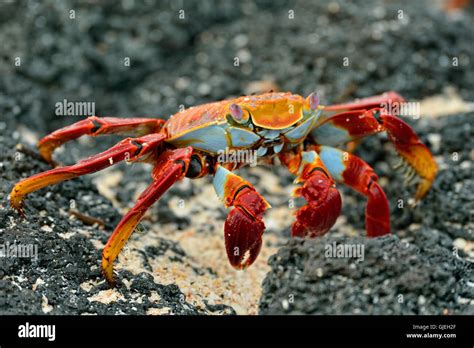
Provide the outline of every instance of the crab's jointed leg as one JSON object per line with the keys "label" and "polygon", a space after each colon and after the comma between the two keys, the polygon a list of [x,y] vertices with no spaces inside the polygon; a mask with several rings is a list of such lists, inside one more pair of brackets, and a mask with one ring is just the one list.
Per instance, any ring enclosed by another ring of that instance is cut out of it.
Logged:
{"label": "crab's jointed leg", "polygon": [[38,143],[39,152],[46,161],[53,164],[52,154],[56,148],[69,141],[80,137],[84,135],[95,136],[109,134],[119,134],[137,137],[153,133],[157,133],[165,122],[165,120],[145,118],[128,118],[106,117],[100,117],[92,116],[68,126],[59,129],[41,139]]}
{"label": "crab's jointed leg", "polygon": [[22,204],[23,198],[28,194],[50,185],[54,184],[80,176],[98,171],[110,166],[125,159],[129,161],[134,161],[145,156],[153,156],[156,149],[166,138],[165,134],[158,133],[136,138],[131,138],[125,139],[106,151],[90,157],[70,166],[60,167],[37,174],[22,180],[15,185],[10,194],[10,198],[11,206],[23,215]]}
{"label": "crab's jointed leg", "polygon": [[303,152],[287,152],[280,155],[281,162],[286,165],[290,172],[297,176],[295,182],[304,184],[295,190],[295,195],[304,197],[308,204],[300,208],[296,213],[296,221],[293,223],[291,232],[292,236],[305,237],[315,237],[325,234],[334,224],[340,214],[341,206],[341,198],[333,180],[324,164],[315,151],[305,151]]}
{"label": "crab's jointed leg", "polygon": [[378,108],[395,104],[405,102],[405,99],[397,93],[393,91],[389,91],[380,95],[377,95],[359,99],[351,102],[340,104],[328,105],[323,108],[327,111],[334,111],[339,112],[355,110],[367,109]]}
{"label": "crab's jointed leg", "polygon": [[262,217],[265,210],[271,206],[268,203],[254,188],[250,183],[226,169],[222,166],[218,164],[213,180],[213,184],[217,194],[226,207],[234,207],[229,213],[225,222],[224,231],[226,251],[230,262],[233,267],[237,269],[244,269],[253,263],[259,254],[262,244],[262,237],[265,227]]}
{"label": "crab's jointed leg", "polygon": [[325,110],[337,111],[347,110],[330,117],[317,126],[311,133],[317,143],[325,145],[334,146],[356,140],[366,136],[385,131],[399,154],[418,175],[421,179],[415,197],[418,200],[425,196],[434,180],[437,170],[437,166],[428,148],[422,143],[413,130],[406,122],[388,112],[386,107],[379,107],[383,105],[390,105],[390,103],[404,101],[401,97],[392,92],[385,95],[363,99],[354,103],[325,107]]}
{"label": "crab's jointed leg", "polygon": [[378,178],[374,171],[368,164],[358,157],[347,152],[328,146],[316,146],[317,150],[321,159],[331,175],[338,183],[342,183],[352,188],[367,197],[367,202],[365,214],[367,236],[372,237],[380,236],[390,233],[390,213],[388,201],[383,190],[377,182]]}
{"label": "crab's jointed leg", "polygon": [[116,227],[113,233],[109,239],[103,251],[102,260],[102,270],[107,281],[111,286],[114,282],[113,271],[113,263],[136,227],[149,207],[155,202],[177,181],[181,180],[185,175],[188,168],[192,152],[192,147],[186,147],[173,150],[167,150],[162,153],[158,159],[152,174],[153,182],[139,197],[135,205],[122,219]]}

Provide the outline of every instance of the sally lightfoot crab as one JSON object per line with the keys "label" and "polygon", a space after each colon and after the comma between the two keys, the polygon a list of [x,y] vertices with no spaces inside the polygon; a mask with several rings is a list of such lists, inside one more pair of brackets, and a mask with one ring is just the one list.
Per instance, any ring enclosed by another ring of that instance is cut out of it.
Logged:
{"label": "sally lightfoot crab", "polygon": [[295,182],[299,185],[293,194],[303,197],[308,203],[296,211],[296,220],[292,225],[291,236],[314,237],[325,234],[333,225],[341,211],[341,198],[335,183],[345,184],[367,197],[365,216],[367,236],[374,237],[390,233],[389,205],[385,194],[373,169],[360,158],[336,147],[384,131],[406,164],[409,179],[418,178],[418,186],[415,199],[420,199],[427,193],[436,175],[437,166],[429,150],[418,138],[410,126],[389,111],[393,105],[404,101],[396,92],[389,92],[382,95],[366,98],[350,103],[327,106],[320,105],[319,98],[315,92],[306,98],[290,93],[270,93],[211,103],[190,108],[174,115],[167,120],[143,118],[90,117],[54,132],[40,140],[38,145],[40,153],[45,160],[53,164],[52,154],[57,146],[84,135],[128,134],[135,137],[124,139],[110,149],[70,166],[58,167],[22,180],[14,186],[10,195],[11,205],[23,215],[22,202],[27,194],[50,185],[103,169],[121,161],[152,163],[152,183],[140,196],[135,205],[122,219],[115,229],[103,250],[102,269],[106,279],[110,284],[114,284],[113,263],[149,207],[176,182],[185,177],[198,178],[213,174],[213,184],[217,194],[227,208],[231,208],[224,225],[225,248],[231,265],[239,270],[245,268],[254,262],[261,248],[264,229],[263,214],[270,206],[249,182],[233,172],[244,164],[218,161],[218,154],[226,150],[240,150],[255,151],[259,161],[270,164],[282,163],[296,177]]}

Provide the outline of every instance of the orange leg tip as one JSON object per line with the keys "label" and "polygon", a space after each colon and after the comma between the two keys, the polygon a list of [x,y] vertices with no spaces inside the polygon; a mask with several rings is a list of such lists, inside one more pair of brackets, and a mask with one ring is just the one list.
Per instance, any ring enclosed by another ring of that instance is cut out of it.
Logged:
{"label": "orange leg tip", "polygon": [[26,214],[25,213],[22,205],[18,206],[14,206],[12,204],[11,206],[22,218],[26,218]]}
{"label": "orange leg tip", "polygon": [[19,189],[16,184],[15,186],[12,190],[9,196],[10,200],[10,206],[16,211],[23,217],[25,217],[25,215],[23,207],[23,200],[24,196],[17,193],[20,189]]}
{"label": "orange leg tip", "polygon": [[38,144],[38,149],[41,156],[45,161],[54,166],[56,166],[56,163],[53,161],[52,156],[52,151],[49,149],[45,147]]}
{"label": "orange leg tip", "polygon": [[263,221],[254,218],[244,211],[239,206],[230,211],[225,223],[224,230],[226,252],[230,263],[235,269],[244,269],[251,265],[256,259],[262,247],[262,237],[265,227]]}
{"label": "orange leg tip", "polygon": [[430,189],[434,180],[435,179],[426,179],[422,178],[419,183],[418,186],[415,196],[415,201],[417,202],[426,196],[426,195]]}
{"label": "orange leg tip", "polygon": [[113,264],[113,263],[108,261],[105,257],[103,257],[101,267],[102,273],[107,282],[111,287],[115,286],[116,282],[114,275]]}
{"label": "orange leg tip", "polygon": [[425,197],[432,185],[435,179],[438,170],[437,165],[428,149],[424,145],[413,148],[411,152],[401,151],[397,151],[404,159],[415,171],[419,178],[419,182],[415,196],[416,201],[418,201]]}
{"label": "orange leg tip", "polygon": [[409,125],[402,120],[392,115],[382,115],[381,117],[384,127],[387,131],[390,139],[393,143],[399,155],[407,162],[409,166],[413,168],[421,180],[416,193],[416,199],[418,200],[425,196],[436,176],[438,169],[437,165],[429,149],[423,144]]}

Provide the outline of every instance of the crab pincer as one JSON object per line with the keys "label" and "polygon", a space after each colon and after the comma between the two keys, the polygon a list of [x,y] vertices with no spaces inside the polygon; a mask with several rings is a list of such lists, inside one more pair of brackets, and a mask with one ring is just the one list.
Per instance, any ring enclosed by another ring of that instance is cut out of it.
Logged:
{"label": "crab pincer", "polygon": [[295,197],[303,197],[308,203],[296,211],[296,221],[292,224],[291,233],[292,237],[308,237],[312,238],[327,233],[334,224],[340,214],[342,204],[340,195],[336,187],[334,182],[316,151],[307,151],[300,153],[281,154],[280,158],[290,171],[297,176],[295,182],[304,184],[293,192]]}
{"label": "crab pincer", "polygon": [[314,237],[322,235],[328,232],[335,222],[340,213],[341,207],[341,198],[333,180],[327,176],[323,171],[315,171],[307,178],[302,187],[296,190],[296,195],[301,196],[306,200],[308,204],[300,208],[296,213],[296,221],[292,224],[291,235],[294,237]]}
{"label": "crab pincer", "polygon": [[230,264],[237,269],[244,269],[252,264],[259,254],[262,244],[262,236],[265,229],[265,225],[262,219],[264,211],[270,206],[262,196],[255,190],[251,184],[237,175],[229,171],[222,166],[218,166],[213,183],[219,197],[224,203],[225,207],[233,206],[226,219],[224,227],[225,247]]}

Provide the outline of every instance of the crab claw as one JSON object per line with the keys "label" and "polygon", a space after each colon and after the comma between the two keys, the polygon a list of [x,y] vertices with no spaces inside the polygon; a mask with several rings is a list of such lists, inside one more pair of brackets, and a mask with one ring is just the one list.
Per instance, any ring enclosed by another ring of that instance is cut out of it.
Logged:
{"label": "crab claw", "polygon": [[262,236],[265,229],[264,223],[260,220],[256,220],[240,208],[234,208],[229,214],[226,220],[224,228],[225,240],[225,245],[229,261],[234,268],[239,269],[244,269],[252,264],[259,254],[262,244]]}
{"label": "crab claw", "polygon": [[[399,118],[389,114],[382,114],[380,117],[383,126],[386,130],[390,139],[393,143],[398,153],[417,174],[421,179],[419,183],[415,197],[416,200],[423,198],[430,188],[435,178],[437,171],[437,165],[432,155],[429,150],[419,139],[413,130],[409,125]],[[409,171],[410,178],[414,175]]]}
{"label": "crab claw", "polygon": [[224,203],[225,207],[234,207],[229,213],[225,222],[224,230],[225,246],[229,261],[234,268],[239,269],[244,269],[252,264],[259,254],[262,244],[262,237],[265,227],[262,218],[265,210],[271,207],[269,204],[253,187],[249,182],[219,165],[216,170],[213,182],[216,192],[220,200]]}
{"label": "crab claw", "polygon": [[234,209],[229,213],[224,226],[225,245],[229,261],[234,268],[239,269],[245,269],[253,263],[259,254],[262,244],[262,236],[265,229],[265,225],[262,220],[263,213],[269,204],[252,188],[248,187],[244,187],[237,195],[233,203]]}
{"label": "crab claw", "polygon": [[302,187],[297,189],[295,193],[296,196],[303,196],[308,203],[296,212],[296,221],[293,223],[291,233],[293,237],[309,237],[311,238],[325,234],[334,224],[341,211],[341,198],[339,193],[335,186],[334,181],[330,178],[322,171],[317,170],[313,172],[305,182]]}

